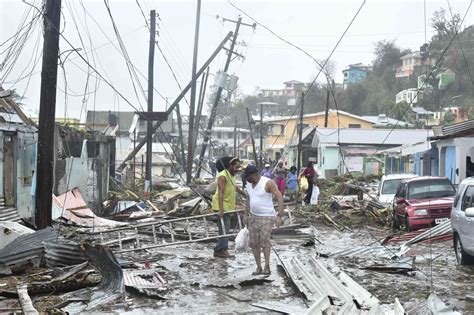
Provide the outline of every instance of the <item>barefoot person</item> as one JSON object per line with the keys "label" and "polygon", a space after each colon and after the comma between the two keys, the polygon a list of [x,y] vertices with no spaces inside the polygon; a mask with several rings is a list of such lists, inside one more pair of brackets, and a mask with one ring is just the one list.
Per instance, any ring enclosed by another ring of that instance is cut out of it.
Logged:
{"label": "barefoot person", "polygon": [[[218,213],[218,221],[219,235],[229,234],[230,222],[230,217],[231,213],[225,213],[236,209],[236,193],[237,191],[246,197],[246,194],[240,188],[236,186],[235,175],[240,168],[240,160],[236,157],[225,157],[218,161],[220,162],[224,168],[217,176],[217,187],[212,202],[212,209]],[[228,237],[218,239],[216,246],[214,249],[214,257],[227,258],[234,258],[234,256],[228,253]],[[222,226],[222,222],[224,223],[224,227]]]}
{"label": "barefoot person", "polygon": [[[245,170],[244,175],[247,181],[246,191],[248,195],[246,212],[248,216],[249,242],[249,246],[253,252],[257,266],[256,271],[252,274],[261,274],[270,275],[270,238],[272,229],[276,223],[277,227],[281,225],[284,213],[283,198],[275,183],[270,179],[260,175],[257,168],[253,165],[249,165]],[[276,198],[278,202],[278,215],[273,204],[272,196]],[[262,249],[264,255],[265,263],[263,271],[261,264],[261,253]]]}

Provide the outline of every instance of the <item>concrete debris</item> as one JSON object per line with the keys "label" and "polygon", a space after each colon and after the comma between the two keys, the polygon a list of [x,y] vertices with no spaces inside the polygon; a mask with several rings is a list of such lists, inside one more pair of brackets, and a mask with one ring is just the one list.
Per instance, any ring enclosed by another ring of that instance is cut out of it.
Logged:
{"label": "concrete debris", "polygon": [[453,307],[448,307],[435,293],[431,293],[427,301],[428,307],[432,313],[434,315],[461,315],[462,313],[455,311]]}
{"label": "concrete debris", "polygon": [[0,224],[0,249],[4,248],[7,245],[17,238],[17,237],[21,235],[33,233],[35,231],[18,223],[9,221],[1,221]]}

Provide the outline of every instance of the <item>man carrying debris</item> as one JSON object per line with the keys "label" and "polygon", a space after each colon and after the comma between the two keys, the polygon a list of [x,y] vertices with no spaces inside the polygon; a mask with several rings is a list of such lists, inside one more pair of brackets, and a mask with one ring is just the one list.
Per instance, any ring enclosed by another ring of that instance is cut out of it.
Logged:
{"label": "man carrying debris", "polygon": [[[246,211],[247,217],[247,221],[249,232],[249,246],[252,250],[254,255],[257,267],[253,275],[261,274],[270,275],[270,238],[272,230],[275,224],[278,227],[282,224],[284,212],[283,198],[275,183],[271,180],[260,175],[257,168],[253,165],[249,165],[245,170],[244,175],[247,181],[246,191],[248,195]],[[278,215],[275,210],[272,197],[276,198],[278,202]],[[263,250],[265,263],[263,271],[261,264],[261,252]]]}
{"label": "man carrying debris", "polygon": [[[218,221],[219,235],[229,234],[230,222],[230,213],[224,213],[236,209],[236,191],[247,197],[246,193],[236,186],[235,175],[240,168],[240,160],[236,157],[226,157],[219,160],[218,163],[221,163],[224,169],[217,174],[217,187],[212,202],[212,207],[213,211],[218,211]],[[236,257],[228,253],[228,237],[218,239],[216,246],[214,249],[214,257],[229,258]]]}

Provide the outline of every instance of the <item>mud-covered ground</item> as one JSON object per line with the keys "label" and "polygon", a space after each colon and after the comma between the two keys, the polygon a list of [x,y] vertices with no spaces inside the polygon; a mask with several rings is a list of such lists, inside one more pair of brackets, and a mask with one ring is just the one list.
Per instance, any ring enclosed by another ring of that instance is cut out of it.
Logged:
{"label": "mud-covered ground", "polygon": [[[226,260],[212,257],[213,243],[200,243],[171,248],[166,248],[123,258],[133,260],[150,258],[164,268],[163,277],[170,281],[167,285],[168,291],[162,294],[165,300],[150,299],[137,295],[129,295],[122,302],[103,310],[113,311],[124,314],[147,314],[151,312],[168,313],[230,313],[267,312],[263,309],[254,307],[249,303],[268,302],[279,302],[296,309],[306,307],[302,299],[280,267],[276,255],[272,251],[272,275],[268,278],[271,282],[260,283],[257,278],[254,283],[245,283],[241,286],[231,287],[241,280],[252,278],[250,275],[255,268],[251,252],[236,253],[236,259]],[[447,304],[466,314],[474,314],[474,304],[472,296],[474,273],[470,267],[457,267],[451,242],[445,241],[431,245],[427,244],[414,245],[406,255],[416,255],[415,266],[417,270],[407,275],[372,271],[361,269],[361,267],[385,261],[374,254],[359,257],[319,258],[329,260],[344,270],[360,284],[376,296],[384,304],[392,304],[397,297],[405,308],[408,314],[430,314],[426,306],[426,300],[430,293],[434,292]],[[365,228],[342,232],[320,224],[314,226],[313,233],[321,243],[317,242],[314,246],[303,246],[302,240],[285,240],[273,241],[274,247],[283,261],[287,261],[296,255],[304,257],[328,254],[352,247],[372,244],[388,235],[390,231],[377,230]]]}
{"label": "mud-covered ground", "polygon": [[[128,253],[117,257],[136,264],[138,268],[143,268],[143,262],[148,261],[159,270],[162,277],[168,281],[162,292],[152,292],[155,296],[151,298],[139,293],[128,291],[124,298],[93,312],[102,312],[122,314],[139,314],[162,313],[170,314],[252,313],[263,313],[269,311],[250,305],[254,303],[280,303],[291,309],[305,309],[305,303],[283,271],[274,252],[272,252],[272,275],[267,278],[250,276],[255,268],[253,257],[250,252],[236,253],[236,258],[227,260],[212,257],[214,243],[195,243],[179,246],[162,248],[145,252]],[[284,262],[288,262],[293,256],[298,255],[303,259],[311,256],[315,256],[339,267],[366,289],[375,295],[384,304],[394,304],[395,297],[399,299],[408,314],[430,314],[426,306],[426,299],[433,291],[447,304],[466,314],[474,314],[474,268],[457,267],[451,242],[447,241],[431,244],[421,244],[413,245],[407,254],[416,256],[415,264],[416,270],[407,274],[393,274],[362,269],[362,267],[388,261],[370,253],[360,257],[324,258],[333,253],[353,247],[380,243],[391,231],[372,228],[365,226],[351,230],[339,231],[319,221],[306,231],[314,234],[317,240],[313,246],[303,246],[304,240],[273,240],[274,248]],[[50,296],[34,297],[35,306],[42,310],[45,305],[57,305],[54,294]],[[18,300],[11,299],[0,302],[0,313],[10,308],[19,310]],[[386,250],[395,251],[395,247]]]}

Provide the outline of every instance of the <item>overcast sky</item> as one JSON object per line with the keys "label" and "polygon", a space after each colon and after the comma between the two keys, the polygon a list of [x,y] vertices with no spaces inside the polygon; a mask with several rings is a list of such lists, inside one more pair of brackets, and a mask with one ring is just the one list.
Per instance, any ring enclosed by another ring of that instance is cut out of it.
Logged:
{"label": "overcast sky", "polygon": [[[231,0],[235,5],[285,39],[303,48],[317,59],[326,59],[362,2],[358,0],[334,1],[297,0],[277,1],[253,1]],[[374,43],[380,40],[395,40],[400,47],[416,50],[425,42],[424,2],[420,0],[401,1],[387,0],[368,0],[331,59],[338,66],[335,74],[336,82],[342,82],[342,70],[349,64],[361,62],[367,64],[372,62]],[[125,60],[119,49],[118,41],[103,0],[62,0],[61,32],[74,48],[81,48],[80,53],[136,108],[146,108],[146,103],[140,88],[136,85],[138,98],[135,93]],[[238,39],[237,51],[245,56],[245,61],[236,59],[231,63],[230,72],[239,76],[239,88],[243,93],[252,94],[256,88],[283,88],[283,82],[289,80],[310,81],[317,72],[316,64],[307,56],[277,38],[264,28],[257,26],[256,30],[242,26]],[[60,46],[65,69],[58,68],[57,117],[71,117],[85,119],[85,110],[101,110],[124,111],[135,110],[120,97],[102,80],[97,80],[97,76],[74,51],[69,55],[70,45],[61,37]],[[158,42],[176,74],[180,84],[185,87],[191,78],[191,72],[196,6],[196,1],[171,1],[137,0],[148,20],[150,10],[155,9],[160,17]],[[39,104],[42,39],[42,22],[37,24],[10,71],[3,70],[0,74],[0,79],[5,89],[16,89],[20,95],[25,95],[25,107],[29,113],[37,112]],[[146,93],[149,33],[143,16],[135,0],[110,0],[111,11],[127,52]],[[202,0],[198,68],[204,62],[227,33],[235,28],[234,24],[217,19],[216,15],[236,20],[240,13],[225,0],[214,1]],[[27,23],[37,12],[32,7],[19,0],[0,0],[0,43],[4,42],[24,25],[24,17],[27,12]],[[154,94],[155,110],[165,110],[166,103],[162,96],[172,101],[180,91],[160,53],[156,49],[155,60],[155,88],[163,95]],[[426,7],[428,40],[433,33],[430,20],[433,12],[443,7],[449,12],[447,2],[426,0]],[[465,14],[470,1],[450,1],[454,13]],[[223,67],[226,55],[222,52],[211,65],[211,72],[215,73]],[[463,26],[474,24],[474,9],[470,9]],[[5,49],[11,42],[0,47],[2,63],[6,55]],[[25,0],[38,6],[41,0]],[[88,92],[84,95],[89,71]],[[254,23],[248,18],[243,16],[243,22]],[[67,94],[65,94],[65,77],[67,82]],[[187,111],[185,103],[183,111]]]}

